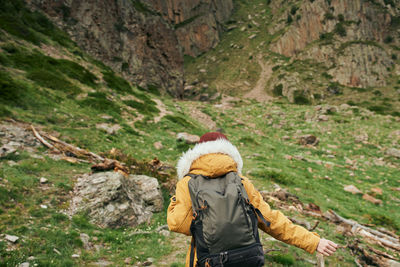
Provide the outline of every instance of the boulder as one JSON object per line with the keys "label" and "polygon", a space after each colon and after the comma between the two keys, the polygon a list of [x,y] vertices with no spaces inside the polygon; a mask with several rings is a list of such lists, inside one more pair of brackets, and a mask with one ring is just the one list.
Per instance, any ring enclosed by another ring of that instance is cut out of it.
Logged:
{"label": "boulder", "polygon": [[143,175],[130,175],[126,177],[122,174],[118,172],[103,172],[92,174],[85,174],[78,178],[74,188],[74,192],[69,211],[70,215],[82,212],[87,213],[91,222],[102,227],[107,227],[116,228],[126,226],[136,226],[142,223],[149,222],[153,212],[158,212],[162,210],[163,206],[163,199],[157,179]]}
{"label": "boulder", "polygon": [[194,144],[199,142],[200,141],[200,137],[199,136],[190,134],[185,132],[182,132],[177,134],[177,140],[179,141],[183,141],[187,143],[188,144]]}
{"label": "boulder", "polygon": [[0,147],[0,157],[4,157],[8,155],[16,152],[16,150],[15,146],[13,146],[9,144],[6,144]]}
{"label": "boulder", "polygon": [[387,150],[386,149],[386,153],[388,156],[397,157],[395,158],[400,158],[400,151],[399,149],[391,148]]}
{"label": "boulder", "polygon": [[16,243],[17,242],[19,238],[18,236],[10,235],[6,234],[5,237],[6,240],[12,243]]}

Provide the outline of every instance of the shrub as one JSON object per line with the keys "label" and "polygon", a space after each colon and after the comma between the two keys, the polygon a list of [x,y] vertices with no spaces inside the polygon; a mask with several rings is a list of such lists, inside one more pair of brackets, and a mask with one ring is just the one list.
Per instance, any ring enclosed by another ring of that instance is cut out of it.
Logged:
{"label": "shrub", "polygon": [[275,71],[279,69],[280,67],[280,65],[274,65],[276,66],[272,67],[272,71]]}
{"label": "shrub", "polygon": [[127,62],[123,62],[121,67],[121,71],[124,72],[128,72],[129,70],[129,64]]}
{"label": "shrub", "polygon": [[377,90],[376,90],[372,93],[377,96],[382,96],[382,92]]}
{"label": "shrub", "polygon": [[327,88],[327,91],[333,95],[338,95],[342,94],[342,92],[341,88],[339,84],[334,82],[331,82]]}
{"label": "shrub", "polygon": [[371,111],[373,111],[379,114],[385,114],[386,112],[386,107],[379,105],[375,105],[371,106],[366,107]]}
{"label": "shrub", "polygon": [[322,74],[322,78],[323,77],[327,79],[331,79],[334,77],[326,72],[323,72]]}
{"label": "shrub", "polygon": [[305,94],[303,91],[295,91],[294,94],[294,103],[297,104],[302,105],[306,105],[311,104],[310,100]]}
{"label": "shrub", "polygon": [[392,43],[393,41],[393,37],[391,36],[386,36],[384,40],[384,43]]}
{"label": "shrub", "polygon": [[298,7],[294,6],[292,6],[290,11],[291,15],[295,15],[298,9]]}
{"label": "shrub", "polygon": [[291,24],[293,21],[293,19],[291,15],[289,14],[287,18],[287,24]]}
{"label": "shrub", "polygon": [[335,30],[334,28],[335,34],[336,32],[339,36],[344,37],[347,35],[345,27],[344,27],[343,23],[337,23],[335,26]]}
{"label": "shrub", "polygon": [[282,96],[283,85],[281,84],[276,85],[273,89],[273,95],[276,96]]}
{"label": "shrub", "polygon": [[331,40],[333,36],[332,33],[321,33],[319,37],[321,41],[322,40]]}
{"label": "shrub", "polygon": [[338,17],[339,22],[344,22],[344,15],[343,14],[339,14]]}
{"label": "shrub", "polygon": [[324,20],[331,20],[335,19],[334,15],[330,12],[326,12],[324,16]]}

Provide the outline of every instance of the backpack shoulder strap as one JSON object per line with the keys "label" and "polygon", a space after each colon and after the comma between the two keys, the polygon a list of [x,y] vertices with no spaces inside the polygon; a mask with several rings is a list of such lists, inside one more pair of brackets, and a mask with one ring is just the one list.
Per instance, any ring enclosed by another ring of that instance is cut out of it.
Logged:
{"label": "backpack shoulder strap", "polygon": [[194,179],[195,179],[197,175],[189,173],[184,176],[189,176]]}
{"label": "backpack shoulder strap", "polygon": [[271,223],[265,219],[260,210],[256,208],[251,204],[250,204],[253,209],[262,222],[263,223],[268,227],[270,227],[270,225]]}
{"label": "backpack shoulder strap", "polygon": [[195,250],[194,245],[195,247],[195,242],[194,235],[192,235],[191,245],[190,250],[190,265],[188,266],[193,267],[194,267],[194,258]]}

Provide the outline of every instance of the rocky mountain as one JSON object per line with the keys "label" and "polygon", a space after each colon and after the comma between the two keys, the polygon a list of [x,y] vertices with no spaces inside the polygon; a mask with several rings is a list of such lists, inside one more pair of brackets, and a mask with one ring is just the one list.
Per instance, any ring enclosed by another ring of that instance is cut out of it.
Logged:
{"label": "rocky mountain", "polygon": [[78,1],[29,0],[28,2],[31,7],[42,11],[61,28],[68,32],[74,41],[88,53],[120,73],[126,78],[144,87],[160,88],[177,97],[181,96],[183,91],[183,54],[195,56],[213,47],[218,43],[223,24],[229,17],[233,8],[232,1],[219,0],[215,1],[202,0],[194,1],[181,0],[171,1],[161,1],[153,0],[145,1],[129,0],[107,1],[96,1],[90,0]]}
{"label": "rocky mountain", "polygon": [[[397,20],[400,13],[392,1],[366,1],[360,0],[352,1],[342,0],[324,1],[305,1],[297,6],[292,6],[288,13],[282,13],[279,19],[294,17],[294,21],[290,24],[279,39],[271,45],[271,50],[285,56],[303,60],[313,60],[324,65],[328,68],[328,74],[332,76],[331,80],[345,86],[362,88],[373,87],[382,87],[387,85],[390,72],[395,68],[396,46],[399,42]],[[282,4],[275,0],[272,9],[276,12]]]}
{"label": "rocky mountain", "polygon": [[386,109],[388,114],[398,114],[399,91],[398,82],[400,73],[398,65],[399,49],[400,6],[396,1],[382,0],[323,0],[285,1],[255,1],[251,3],[238,1],[235,13],[230,20],[229,31],[223,35],[221,44],[216,49],[189,63],[186,71],[188,83],[194,82],[194,91],[201,91],[204,83],[211,90],[254,96],[251,91],[257,89],[271,96],[283,96],[293,103],[317,103],[324,102],[358,104],[378,112]]}

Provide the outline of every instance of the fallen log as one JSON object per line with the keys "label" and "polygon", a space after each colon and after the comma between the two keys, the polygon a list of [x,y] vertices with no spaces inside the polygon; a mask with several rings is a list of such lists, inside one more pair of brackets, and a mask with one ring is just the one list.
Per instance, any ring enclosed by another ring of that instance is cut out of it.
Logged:
{"label": "fallen log", "polygon": [[35,136],[42,144],[51,149],[57,150],[56,149],[56,148],[44,139],[36,130],[32,124],[31,127],[31,128]]}
{"label": "fallen log", "polygon": [[68,152],[73,154],[79,157],[85,157],[91,159],[95,161],[101,161],[101,162],[105,160],[106,159],[94,153],[80,148],[64,142],[53,136],[43,133],[43,136],[55,143],[55,146],[60,150],[64,152]]}
{"label": "fallen log", "polygon": [[91,166],[92,171],[98,172],[98,171],[117,170],[121,170],[122,172],[129,173],[129,169],[121,164],[121,163],[115,160],[113,160],[105,159],[104,162]]}
{"label": "fallen log", "polygon": [[400,252],[400,243],[398,238],[394,238],[392,235],[388,235],[387,233],[364,226],[352,220],[346,219],[337,214],[334,211],[330,210],[324,214],[325,218],[337,224],[343,224],[351,227],[351,232],[356,235],[357,234],[364,237],[369,240],[373,243],[377,243],[381,245],[392,249]]}

